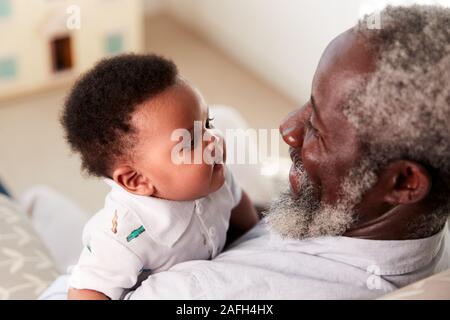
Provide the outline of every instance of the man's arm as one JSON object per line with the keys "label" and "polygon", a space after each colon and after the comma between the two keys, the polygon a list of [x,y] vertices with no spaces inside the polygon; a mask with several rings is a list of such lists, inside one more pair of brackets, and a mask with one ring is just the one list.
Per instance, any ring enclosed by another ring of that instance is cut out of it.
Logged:
{"label": "man's arm", "polygon": [[245,233],[258,223],[260,217],[247,194],[243,190],[241,198],[239,203],[231,212],[230,223],[230,227],[227,234],[227,245],[233,241]]}

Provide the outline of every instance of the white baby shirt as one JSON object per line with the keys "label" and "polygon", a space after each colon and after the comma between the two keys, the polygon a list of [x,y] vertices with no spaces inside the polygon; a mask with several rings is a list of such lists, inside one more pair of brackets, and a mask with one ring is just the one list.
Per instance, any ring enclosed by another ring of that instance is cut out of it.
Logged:
{"label": "white baby shirt", "polygon": [[78,289],[88,289],[101,292],[113,299],[119,299],[125,290],[134,286],[141,272],[156,273],[167,269],[176,264],[184,261],[214,258],[224,248],[231,210],[240,202],[242,191],[236,183],[230,171],[224,167],[225,183],[219,190],[195,201],[174,201],[131,194],[110,179],[105,180],[112,188],[106,197],[104,208],[94,215],[86,225],[83,232],[83,240],[84,248],[77,264],[72,270],[69,286]]}

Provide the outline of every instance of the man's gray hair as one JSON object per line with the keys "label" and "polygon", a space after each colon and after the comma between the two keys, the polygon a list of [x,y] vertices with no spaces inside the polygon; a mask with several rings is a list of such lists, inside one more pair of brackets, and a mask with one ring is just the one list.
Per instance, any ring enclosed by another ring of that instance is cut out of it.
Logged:
{"label": "man's gray hair", "polygon": [[364,151],[373,162],[379,168],[396,159],[404,159],[417,162],[425,166],[432,175],[432,187],[430,199],[430,213],[411,222],[411,237],[425,237],[438,231],[445,222],[450,211],[450,8],[435,6],[415,6],[399,7],[387,6],[380,14],[381,22],[380,29],[369,29],[371,16],[367,16],[360,20],[356,29],[364,38],[377,57],[377,65],[375,71],[367,77],[367,82],[352,94],[344,108],[344,113],[356,128]]}

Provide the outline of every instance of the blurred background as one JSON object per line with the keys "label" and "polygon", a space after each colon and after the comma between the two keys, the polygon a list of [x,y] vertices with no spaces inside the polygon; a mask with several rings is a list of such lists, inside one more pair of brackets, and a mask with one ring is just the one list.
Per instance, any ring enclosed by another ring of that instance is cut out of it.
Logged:
{"label": "blurred background", "polygon": [[[387,3],[412,3],[412,1],[348,0],[344,1],[318,0],[35,0],[0,0],[0,178],[11,190],[14,195],[19,195],[32,186],[40,184],[49,186],[65,194],[87,212],[94,212],[100,208],[108,188],[99,180],[83,176],[80,172],[80,162],[77,156],[71,154],[58,121],[64,98],[77,76],[103,57],[128,52],[149,52],[161,54],[173,60],[183,75],[194,83],[205,96],[208,103],[234,106],[252,128],[277,128],[280,121],[290,110],[308,100],[312,77],[322,51],[335,36],[354,25],[362,15],[380,9]],[[280,142],[280,157],[287,157],[287,147]],[[449,3],[449,1],[413,1],[423,3]]]}

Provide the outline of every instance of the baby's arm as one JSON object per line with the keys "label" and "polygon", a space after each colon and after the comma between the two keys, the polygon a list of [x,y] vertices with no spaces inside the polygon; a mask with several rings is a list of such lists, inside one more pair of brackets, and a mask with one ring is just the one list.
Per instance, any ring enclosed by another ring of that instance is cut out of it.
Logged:
{"label": "baby's arm", "polygon": [[244,190],[242,190],[235,180],[231,171],[227,168],[225,171],[225,180],[230,189],[232,195],[234,208],[231,211],[230,222],[230,226],[227,233],[227,241],[226,245],[230,243],[245,233],[258,223],[260,218],[250,199]]}
{"label": "baby's arm", "polygon": [[241,199],[238,205],[232,209],[231,213],[230,222],[230,228],[233,235],[236,238],[242,235],[256,225],[260,218],[256,210],[247,194],[243,190]]}
{"label": "baby's arm", "polygon": [[102,293],[93,290],[83,289],[79,289],[69,288],[68,293],[68,300],[110,300],[107,296]]}
{"label": "baby's arm", "polygon": [[135,239],[128,241],[127,237],[133,230],[135,225],[139,226],[139,221],[135,221],[132,216],[128,215],[124,220],[122,214],[116,221],[116,228],[103,227],[103,224],[90,230],[88,239],[77,264],[73,269],[69,282],[69,288],[68,299],[87,300],[103,300],[110,299],[115,300],[120,298],[124,290],[128,289],[135,285],[143,265],[140,257],[136,255],[135,250],[139,245],[139,241],[143,240],[143,235]]}

